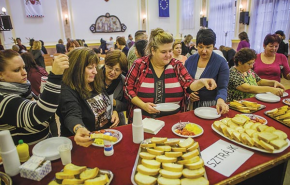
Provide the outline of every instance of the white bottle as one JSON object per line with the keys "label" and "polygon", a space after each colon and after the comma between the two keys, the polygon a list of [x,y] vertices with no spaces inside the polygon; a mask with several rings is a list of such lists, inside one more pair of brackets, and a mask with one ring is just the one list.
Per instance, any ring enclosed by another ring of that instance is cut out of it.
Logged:
{"label": "white bottle", "polygon": [[[107,156],[112,156],[114,154],[114,150],[112,142],[107,140],[103,140],[104,142],[104,155]],[[112,136],[113,135],[109,132],[105,132],[104,134]]]}
{"label": "white bottle", "polygon": [[141,109],[134,109],[133,119],[132,128],[133,138],[133,142],[137,144],[141,143],[144,139],[144,130],[142,120],[142,114]]}
{"label": "white bottle", "polygon": [[4,171],[10,176],[14,176],[18,174],[19,174],[20,170],[19,168],[20,166],[20,162],[16,147],[14,144],[14,143],[11,136],[10,131],[6,130],[0,132],[0,142],[1,154],[3,161]]}

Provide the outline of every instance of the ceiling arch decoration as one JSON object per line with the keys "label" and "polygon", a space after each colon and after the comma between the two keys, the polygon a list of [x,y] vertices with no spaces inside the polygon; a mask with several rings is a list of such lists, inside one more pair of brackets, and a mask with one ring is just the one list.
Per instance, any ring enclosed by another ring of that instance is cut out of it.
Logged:
{"label": "ceiling arch decoration", "polygon": [[110,15],[110,13],[106,13],[105,15],[102,15],[97,18],[95,22],[95,23],[90,26],[90,29],[92,33],[106,33],[121,32],[125,32],[127,28],[127,26],[120,21],[118,17],[114,15]]}

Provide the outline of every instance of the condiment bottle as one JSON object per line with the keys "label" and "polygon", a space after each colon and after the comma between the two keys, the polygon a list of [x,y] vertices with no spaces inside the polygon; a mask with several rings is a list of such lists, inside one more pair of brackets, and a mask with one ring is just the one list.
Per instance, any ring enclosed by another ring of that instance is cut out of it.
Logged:
{"label": "condiment bottle", "polygon": [[133,120],[132,126],[133,142],[138,144],[142,142],[144,139],[144,130],[142,120],[142,114],[141,109],[134,109]]}
{"label": "condiment bottle", "polygon": [[19,156],[20,162],[25,162],[30,158],[29,151],[29,146],[27,144],[22,141],[24,140],[19,140],[18,143],[17,148],[16,146],[17,150]]}
{"label": "condiment bottle", "polygon": [[[114,153],[113,145],[111,141],[103,139],[105,140],[103,140],[104,142],[104,155],[107,156],[112,156]],[[109,132],[105,132],[104,134],[111,136],[113,135]]]}

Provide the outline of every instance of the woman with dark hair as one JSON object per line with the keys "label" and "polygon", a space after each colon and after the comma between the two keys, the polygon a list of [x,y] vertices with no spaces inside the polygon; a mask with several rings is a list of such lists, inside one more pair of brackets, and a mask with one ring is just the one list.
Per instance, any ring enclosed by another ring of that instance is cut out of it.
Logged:
{"label": "woman with dark hair", "polygon": [[46,49],[44,45],[44,42],[42,40],[38,40],[41,42],[42,47],[41,48],[41,52],[42,50],[43,54],[48,54]]}
{"label": "woman with dark hair", "polygon": [[243,48],[250,48],[250,45],[248,36],[246,32],[242,32],[238,35],[240,40],[240,41],[238,45],[237,50],[238,51]]}
{"label": "woman with dark hair", "polygon": [[125,52],[126,57],[127,56],[129,49],[126,45],[126,42],[124,37],[119,37],[116,41],[117,48],[120,49],[124,54]]}
{"label": "woman with dark hair", "polygon": [[93,142],[89,137],[89,131],[93,131],[101,129],[116,127],[119,123],[118,112],[114,110],[110,99],[105,90],[102,71],[98,67],[99,59],[96,54],[92,49],[85,47],[81,48],[77,48],[71,51],[68,55],[70,63],[69,68],[64,72],[63,79],[63,85],[61,91],[61,101],[57,111],[60,118],[61,126],[61,135],[66,136],[81,135],[86,136],[87,140],[75,141],[80,145],[88,147]]}
{"label": "woman with dark hair", "polygon": [[287,59],[288,57],[288,41],[284,41],[285,37],[285,35],[283,31],[282,30],[278,30],[274,33],[277,34],[280,38],[281,40],[279,44],[279,49],[278,47],[277,53],[280,53],[285,55]]}
{"label": "woman with dark hair", "polygon": [[27,52],[26,53],[22,53],[21,56],[25,64],[25,68],[27,73],[27,77],[31,84],[33,94],[34,93],[37,97],[40,93],[41,79],[42,76],[48,76],[48,74],[45,69],[37,65],[31,53]]}
{"label": "woman with dark hair", "polygon": [[63,41],[64,40],[60,39],[58,40],[58,44],[56,44],[56,49],[57,53],[61,53],[65,54],[66,50],[64,44],[63,46]]}
{"label": "woman with dark hair", "polygon": [[226,59],[228,63],[229,68],[232,68],[230,67],[234,66],[234,62],[233,58],[234,60],[234,54],[235,56],[236,52],[233,48],[229,47],[228,47],[221,45],[219,48],[219,49],[223,54],[223,55]]}
{"label": "woman with dark hair", "polygon": [[106,54],[106,50],[107,52],[108,50],[107,46],[106,41],[101,38],[100,43],[101,41],[101,44],[99,48],[100,48],[102,52],[100,53],[105,54]]}
{"label": "woman with dark hair", "polygon": [[123,89],[125,78],[124,74],[122,76],[122,71],[126,72],[128,71],[127,66],[127,59],[124,53],[118,50],[113,50],[115,51],[109,51],[106,56],[105,61],[105,65],[102,67],[104,76],[104,82],[107,94],[109,95],[113,95],[113,104],[114,108],[118,113],[120,122],[119,125],[125,125],[126,123],[125,116],[123,112],[127,110],[127,101],[124,97],[124,93]]}
{"label": "woman with dark hair", "polygon": [[283,54],[277,53],[278,47],[279,49],[279,44],[281,40],[279,36],[275,34],[267,34],[263,42],[264,52],[258,54],[253,68],[255,72],[258,75],[263,79],[275,80],[276,81],[280,82],[281,78],[281,70],[282,68],[282,73],[285,79],[290,80],[290,70],[287,58]]}
{"label": "woman with dark hair", "polygon": [[274,80],[261,79],[251,68],[253,67],[256,58],[256,54],[254,50],[246,48],[242,48],[239,52],[238,51],[234,57],[235,66],[230,69],[230,76],[228,88],[228,101],[239,100],[252,97],[259,93],[271,92],[272,93],[279,96],[282,96],[285,89],[283,85],[278,82]]}
{"label": "woman with dark hair", "polygon": [[193,38],[192,35],[188,34],[188,36],[187,34],[184,40],[184,41],[181,42],[182,48],[182,52],[181,54],[185,56],[190,52],[190,43]]}
{"label": "woman with dark hair", "polygon": [[144,57],[146,55],[145,50],[146,46],[148,41],[146,40],[139,40],[136,42],[135,43],[133,47],[137,48],[135,50],[135,54],[137,57],[138,58]]}
{"label": "woman with dark hair", "polygon": [[189,109],[191,110],[200,107],[205,107],[216,106],[218,114],[224,114],[228,112],[230,107],[225,103],[227,98],[227,90],[229,75],[229,70],[228,65],[225,59],[219,55],[213,52],[214,46],[216,42],[216,34],[210,29],[202,29],[198,31],[196,38],[196,42],[198,53],[193,55],[189,57],[185,63],[185,66],[189,73],[194,79],[207,78],[211,78],[215,80],[217,84],[217,88],[214,90],[210,90],[203,88],[190,94]]}

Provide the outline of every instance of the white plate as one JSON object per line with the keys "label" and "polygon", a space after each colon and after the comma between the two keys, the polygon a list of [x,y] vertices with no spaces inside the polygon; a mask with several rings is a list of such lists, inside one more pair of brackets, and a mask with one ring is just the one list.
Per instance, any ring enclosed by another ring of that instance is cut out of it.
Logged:
{"label": "white plate", "polygon": [[[199,136],[203,134],[204,130],[203,129],[200,125],[193,123],[194,124],[198,126],[202,131],[200,134],[195,135],[191,136],[187,136],[179,134],[175,132],[176,128],[177,127],[181,124],[179,123],[177,123],[173,125],[172,128],[172,132],[177,135],[181,137],[185,137],[186,138],[190,137],[194,138]],[[187,123],[187,124],[190,122],[180,122],[183,123]]]}
{"label": "white plate", "polygon": [[287,92],[283,92],[282,98],[283,97],[287,97],[289,94]]}
{"label": "white plate", "polygon": [[163,112],[170,111],[174,111],[178,109],[179,107],[180,109],[180,105],[173,103],[159,103],[161,104],[156,104],[156,108],[155,106],[154,108],[160,111],[165,111]]}
{"label": "white plate", "polygon": [[49,161],[55,160],[60,158],[59,152],[58,151],[58,147],[63,144],[70,144],[72,148],[72,142],[69,138],[65,137],[51,137],[53,138],[49,138],[38,143],[34,146],[32,151],[33,155],[42,156],[44,156],[46,160],[51,160]]}
{"label": "white plate", "polygon": [[255,95],[256,99],[261,100],[259,101],[270,102],[278,102],[282,99],[280,97],[273,94],[267,93],[265,94],[257,94]]}
{"label": "white plate", "polygon": [[194,114],[199,117],[205,119],[215,119],[220,117],[221,115],[218,114],[216,109],[215,108],[207,107],[198,107],[200,108],[197,108],[194,110]]}
{"label": "white plate", "polygon": [[[111,131],[115,133],[111,136],[117,137],[119,139],[117,141],[113,143],[113,145],[116,144],[122,140],[123,136],[121,132],[117,130],[113,129],[103,129],[106,131]],[[93,146],[104,147],[104,145],[102,144],[98,144],[94,142],[92,144]],[[102,140],[101,138],[100,140]]]}
{"label": "white plate", "polygon": [[236,141],[229,138],[223,135],[224,134],[214,128],[212,123],[212,129],[217,133],[223,137],[233,142],[243,146],[247,148],[262,152],[267,153],[280,153],[287,149],[289,147],[290,143],[288,137],[286,140],[288,144],[286,144],[288,145],[278,150],[273,150],[275,151],[271,152],[267,150],[255,147],[252,147]]}
{"label": "white plate", "polygon": [[290,98],[285,98],[287,99],[283,99],[282,102],[287,105],[290,105]]}
{"label": "white plate", "polygon": [[267,119],[261,116],[253,114],[242,114],[245,115],[250,118],[253,119],[251,118],[256,118],[257,116],[257,118],[265,120],[266,121],[262,124],[266,125],[268,123]]}

